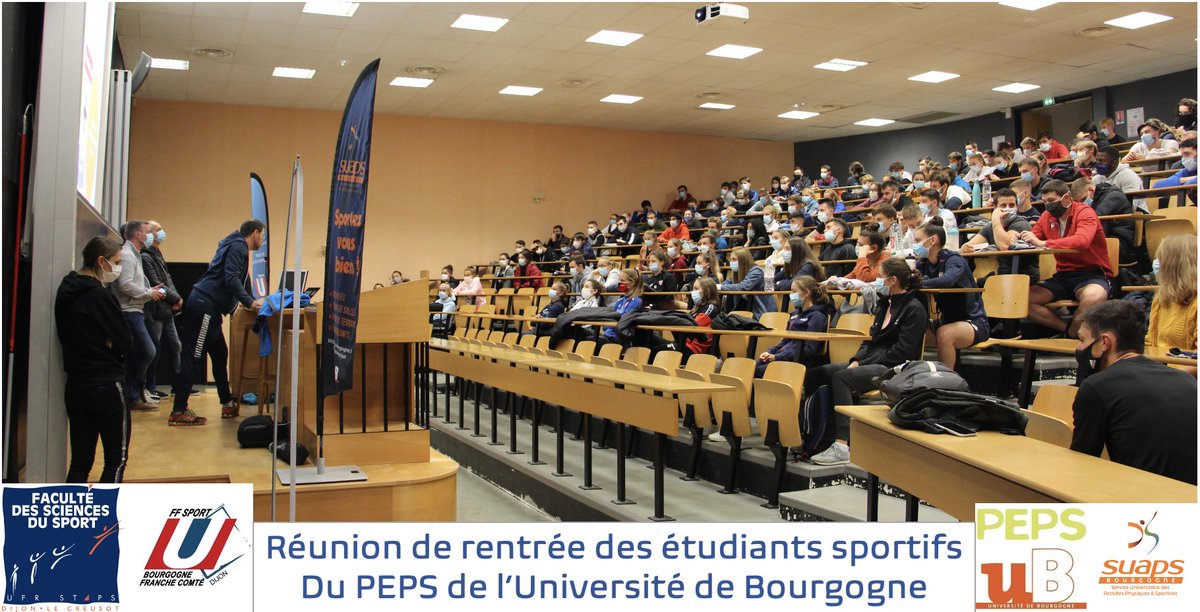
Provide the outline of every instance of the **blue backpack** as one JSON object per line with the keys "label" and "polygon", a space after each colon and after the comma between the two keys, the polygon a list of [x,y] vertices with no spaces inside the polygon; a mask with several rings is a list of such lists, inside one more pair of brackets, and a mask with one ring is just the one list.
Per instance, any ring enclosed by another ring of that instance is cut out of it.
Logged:
{"label": "blue backpack", "polygon": [[801,460],[818,454],[829,448],[836,441],[836,432],[833,402],[830,385],[823,385],[816,389],[803,404],[801,427],[803,438],[798,455]]}

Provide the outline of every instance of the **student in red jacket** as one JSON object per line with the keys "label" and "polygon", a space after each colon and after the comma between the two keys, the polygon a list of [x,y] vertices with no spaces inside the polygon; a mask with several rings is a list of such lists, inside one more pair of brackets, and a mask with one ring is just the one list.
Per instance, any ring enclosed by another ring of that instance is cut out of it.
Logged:
{"label": "student in red jacket", "polygon": [[[518,289],[526,287],[537,289],[542,287],[543,283],[541,276],[541,272],[531,261],[530,255],[528,251],[522,251],[518,253],[517,260],[518,265],[514,270],[513,288]],[[537,277],[535,278],[520,278],[522,277]]]}
{"label": "student in red jacket", "polygon": [[[1057,180],[1050,180],[1041,188],[1042,201],[1046,208],[1031,231],[1021,232],[1021,239],[1040,248],[1073,249],[1075,253],[1055,254],[1056,274],[1029,289],[1029,315],[1036,323],[1076,338],[1081,314],[1108,299],[1111,291],[1111,280],[1114,274],[1109,262],[1106,238],[1095,211],[1085,203],[1072,201],[1067,183]],[[1069,327],[1054,311],[1045,306],[1048,302],[1073,299],[1079,303]]]}

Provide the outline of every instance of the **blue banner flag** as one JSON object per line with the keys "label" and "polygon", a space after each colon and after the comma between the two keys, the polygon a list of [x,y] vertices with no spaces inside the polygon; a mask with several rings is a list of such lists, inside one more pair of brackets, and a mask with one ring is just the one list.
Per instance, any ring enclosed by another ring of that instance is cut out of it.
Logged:
{"label": "blue banner flag", "polygon": [[250,177],[251,205],[251,218],[262,222],[268,229],[264,234],[263,242],[261,248],[251,253],[251,293],[254,299],[263,298],[269,294],[268,279],[270,278],[268,237],[269,237],[269,215],[265,189],[259,176],[251,172]]}
{"label": "blue banner flag", "polygon": [[352,389],[353,383],[352,371],[359,303],[373,114],[379,58],[363,69],[351,90],[344,113],[335,151],[331,188],[325,268],[325,296],[323,312],[322,377],[322,397]]}

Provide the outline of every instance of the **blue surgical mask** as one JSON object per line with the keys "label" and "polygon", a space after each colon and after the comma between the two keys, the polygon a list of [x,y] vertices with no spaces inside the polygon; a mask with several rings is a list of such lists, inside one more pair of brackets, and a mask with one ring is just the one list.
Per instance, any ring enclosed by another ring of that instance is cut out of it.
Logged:
{"label": "blue surgical mask", "polygon": [[155,233],[156,238],[156,242],[160,243],[160,244],[164,242],[166,238],[166,234],[165,230],[161,229]]}
{"label": "blue surgical mask", "polygon": [[1155,277],[1159,275],[1161,268],[1160,260],[1156,259],[1152,261],[1152,272]]}
{"label": "blue surgical mask", "polygon": [[721,214],[720,217],[720,219],[723,223],[728,221],[728,215],[726,214]]}
{"label": "blue surgical mask", "polygon": [[927,257],[929,252],[927,247],[925,246],[924,242],[918,242],[913,245],[913,252],[914,256],[920,259]]}
{"label": "blue surgical mask", "polygon": [[1196,159],[1193,157],[1184,157],[1180,159],[1183,166],[1186,170],[1190,172],[1195,171],[1196,167]]}
{"label": "blue surgical mask", "polygon": [[730,267],[732,271],[737,271],[739,268],[739,260],[735,258],[731,258],[729,262]]}
{"label": "blue surgical mask", "polygon": [[921,180],[916,180],[912,182],[914,189],[923,189],[925,185],[925,181]]}
{"label": "blue surgical mask", "polygon": [[698,263],[695,267],[695,273],[698,275],[704,275],[706,271],[706,269],[703,265],[699,264]]}
{"label": "blue surgical mask", "polygon": [[445,300],[448,296],[447,292],[443,291],[439,291],[438,294],[439,299]]}
{"label": "blue surgical mask", "polygon": [[153,246],[155,239],[155,233],[147,233],[144,239],[146,248]]}
{"label": "blue surgical mask", "polygon": [[828,223],[831,219],[831,215],[828,213],[823,211],[818,213],[817,218],[820,223]]}
{"label": "blue surgical mask", "polygon": [[1078,158],[1078,152],[1073,150],[1069,152],[1069,158],[1073,160]]}
{"label": "blue surgical mask", "polygon": [[887,225],[883,222],[876,222],[877,230],[881,233],[886,233],[889,229]]}
{"label": "blue surgical mask", "polygon": [[792,259],[792,251],[788,250],[781,252],[781,257],[785,263],[789,263]]}
{"label": "blue surgical mask", "polygon": [[770,241],[770,245],[773,249],[777,250],[781,248],[782,244],[780,240],[776,239],[771,239]]}
{"label": "blue surgical mask", "polygon": [[957,171],[961,165],[957,162],[952,162],[947,166],[952,170]]}
{"label": "blue surgical mask", "polygon": [[768,225],[774,221],[774,220],[773,216],[769,215],[764,215],[763,220],[764,224],[768,224]]}
{"label": "blue surgical mask", "polygon": [[826,230],[824,233],[824,237],[826,241],[832,242],[836,238],[836,233],[832,230]]}
{"label": "blue surgical mask", "polygon": [[1005,162],[998,162],[996,166],[997,171],[998,170],[1003,171],[1007,169],[1007,163]]}
{"label": "blue surgical mask", "polygon": [[653,273],[657,274],[661,269],[661,265],[656,262],[651,262],[648,266],[649,270]]}
{"label": "blue surgical mask", "polygon": [[885,296],[889,295],[889,289],[882,278],[877,278],[872,284],[879,295]]}
{"label": "blue surgical mask", "polygon": [[1032,173],[1028,172],[1022,172],[1021,175],[1021,179],[1025,181],[1031,182],[1033,181],[1033,177]]}
{"label": "blue surgical mask", "polygon": [[793,215],[797,213],[799,211],[799,207],[794,205],[789,205],[788,207],[788,211],[789,215]]}
{"label": "blue surgical mask", "polygon": [[797,308],[801,307],[802,301],[798,292],[794,292],[789,294],[790,303]]}
{"label": "blue surgical mask", "polygon": [[597,273],[602,277],[607,277],[609,270],[607,267],[601,267],[597,268]]}
{"label": "blue surgical mask", "polygon": [[1147,147],[1151,147],[1156,139],[1152,134],[1143,134],[1141,137],[1141,142]]}
{"label": "blue surgical mask", "polygon": [[558,297],[558,291],[554,289],[550,289],[548,293],[549,297],[552,299],[554,299]]}
{"label": "blue surgical mask", "polygon": [[922,216],[928,216],[929,212],[929,206],[923,203],[922,203],[918,205]]}
{"label": "blue surgical mask", "polygon": [[748,231],[747,229],[747,234],[748,238],[752,239],[756,237],[756,231],[753,229],[749,229]]}
{"label": "blue surgical mask", "polygon": [[694,304],[699,303],[701,296],[701,290],[693,290],[690,292],[692,300]]}

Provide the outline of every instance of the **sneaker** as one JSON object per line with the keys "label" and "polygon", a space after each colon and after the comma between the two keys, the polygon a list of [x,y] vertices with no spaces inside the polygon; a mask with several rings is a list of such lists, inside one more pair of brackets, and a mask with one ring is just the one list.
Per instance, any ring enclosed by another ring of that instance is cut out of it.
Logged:
{"label": "sneaker", "polygon": [[707,438],[709,441],[721,443],[719,442],[726,442],[725,438],[721,434],[719,430],[708,435]]}
{"label": "sneaker", "polygon": [[848,446],[841,443],[836,442],[824,451],[809,458],[809,461],[814,464],[827,466],[848,464],[850,461],[850,452]]}
{"label": "sneaker", "polygon": [[147,393],[153,398],[160,401],[165,398],[170,397],[169,393],[158,390],[147,390]]}
{"label": "sneaker", "polygon": [[195,414],[192,410],[188,409],[183,411],[178,411],[172,412],[168,419],[168,425],[173,426],[193,426],[204,425],[208,422],[206,418]]}
{"label": "sneaker", "polygon": [[239,416],[239,405],[235,400],[231,400],[222,404],[221,418],[233,418]]}
{"label": "sneaker", "polygon": [[155,406],[159,406],[159,400],[155,397],[150,394],[150,392],[144,389],[141,396],[141,402]]}
{"label": "sneaker", "polygon": [[143,401],[138,401],[130,406],[130,411],[141,412],[157,411],[159,408],[159,404],[150,404]]}

